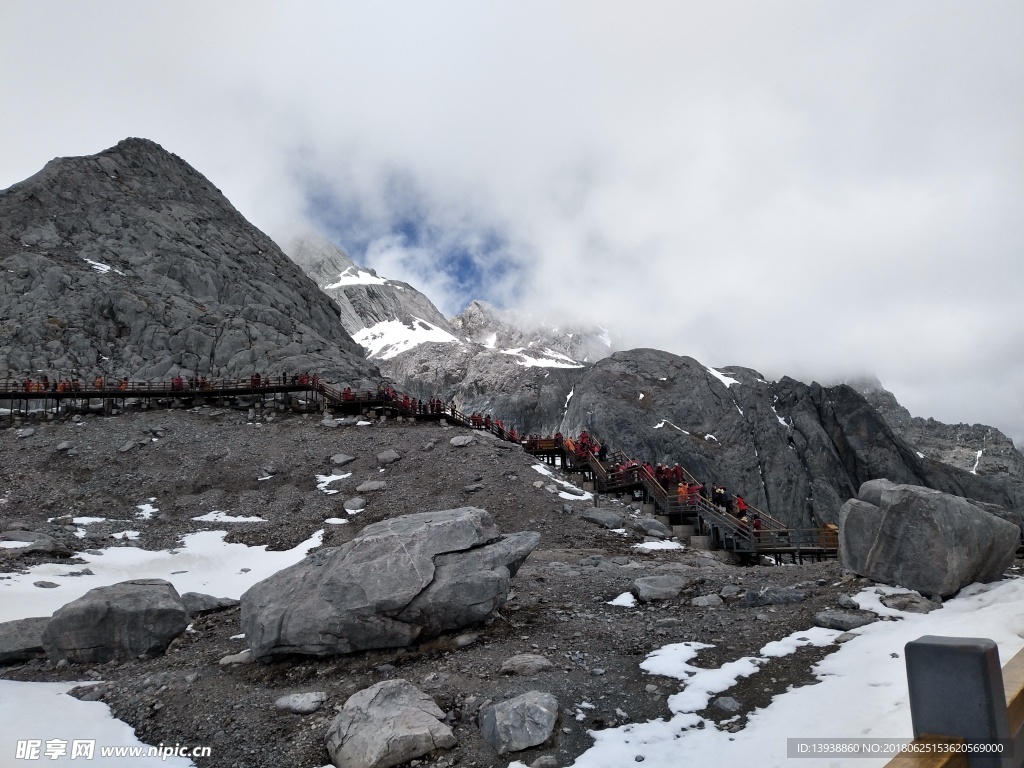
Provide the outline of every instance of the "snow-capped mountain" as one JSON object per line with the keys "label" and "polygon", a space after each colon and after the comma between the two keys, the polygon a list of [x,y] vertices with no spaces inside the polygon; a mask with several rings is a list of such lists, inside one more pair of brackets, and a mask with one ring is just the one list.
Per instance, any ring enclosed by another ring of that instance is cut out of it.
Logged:
{"label": "snow-capped mountain", "polygon": [[406,283],[378,276],[374,270],[360,267],[341,249],[315,233],[303,232],[283,240],[282,250],[340,307],[342,325],[353,338],[367,349],[369,358],[385,359],[411,346],[428,341],[455,340],[452,329],[444,316],[425,295]]}

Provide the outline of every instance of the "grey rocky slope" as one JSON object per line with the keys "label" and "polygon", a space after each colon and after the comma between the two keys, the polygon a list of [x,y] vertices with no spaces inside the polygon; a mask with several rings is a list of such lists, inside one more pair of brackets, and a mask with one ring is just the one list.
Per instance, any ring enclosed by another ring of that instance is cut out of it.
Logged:
{"label": "grey rocky slope", "polygon": [[289,236],[283,243],[283,249],[318,285],[340,308],[342,325],[348,333],[354,335],[381,322],[397,321],[411,326],[419,319],[450,333],[454,332],[446,319],[427,297],[407,283],[378,277],[374,270],[358,267],[347,254],[322,237],[311,231]]}
{"label": "grey rocky slope", "polygon": [[1024,482],[1024,457],[1009,438],[996,428],[980,424],[945,424],[932,418],[913,417],[875,377],[865,377],[849,381],[849,385],[858,391],[880,413],[892,430],[926,457],[983,476],[1003,476]]}
{"label": "grey rocky slope", "polygon": [[128,376],[135,379],[161,379],[177,373],[227,377],[300,370],[317,370],[333,381],[357,383],[377,379],[378,373],[339,323],[339,310],[266,235],[248,223],[212,183],[178,157],[145,139],[128,139],[94,156],[54,159],[36,175],[0,193],[0,302],[0,378],[47,372],[52,376]]}
{"label": "grey rocky slope", "polygon": [[889,427],[878,411],[850,386],[807,385],[789,378],[770,383],[754,370],[734,367],[713,371],[693,359],[649,349],[616,353],[592,366],[577,382],[561,428],[568,435],[587,428],[633,456],[657,462],[679,462],[702,480],[724,483],[728,489],[794,527],[836,522],[840,507],[865,481],[883,477],[898,483],[924,486],[1014,510],[1024,508],[1024,485],[1012,479],[983,477],[921,456]]}

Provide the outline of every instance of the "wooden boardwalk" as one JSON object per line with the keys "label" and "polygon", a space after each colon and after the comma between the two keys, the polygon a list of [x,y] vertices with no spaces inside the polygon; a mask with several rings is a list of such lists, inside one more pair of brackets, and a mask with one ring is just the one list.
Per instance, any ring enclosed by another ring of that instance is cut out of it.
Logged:
{"label": "wooden boardwalk", "polygon": [[[530,437],[523,442],[526,451],[572,473],[582,474],[594,487],[596,493],[630,493],[640,495],[645,502],[653,505],[657,515],[667,518],[670,525],[693,525],[696,534],[708,536],[710,548],[734,552],[745,557],[765,555],[777,558],[791,558],[793,562],[816,561],[836,557],[838,549],[838,531],[834,528],[792,529],[767,513],[751,506],[749,510],[760,518],[762,527],[756,530],[702,496],[692,492],[683,498],[665,489],[648,469],[642,466],[630,467],[628,458],[620,452],[609,455],[605,462],[601,462],[591,448],[581,448],[570,441]],[[696,485],[697,479],[684,469],[685,480]],[[625,470],[616,472],[610,468],[627,465]]]}

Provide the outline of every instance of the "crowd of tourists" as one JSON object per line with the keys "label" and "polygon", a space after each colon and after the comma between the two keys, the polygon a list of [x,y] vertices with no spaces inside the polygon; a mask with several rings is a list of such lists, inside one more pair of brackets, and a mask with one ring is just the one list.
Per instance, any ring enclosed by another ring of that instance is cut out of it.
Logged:
{"label": "crowd of tourists", "polygon": [[[758,537],[763,527],[763,522],[758,511],[751,507],[741,495],[732,495],[722,484],[708,484],[690,477],[678,463],[671,465],[621,457],[608,461],[609,448],[604,441],[597,440],[584,429],[576,439],[564,436],[561,432],[556,432],[553,438],[554,446],[573,455],[577,460],[586,461],[593,455],[607,474],[607,484],[612,487],[644,484],[656,486],[664,492],[666,501],[671,502],[674,495],[677,506],[693,510],[702,504],[712,505],[720,511],[734,519],[740,528],[754,532]],[[528,451],[539,446],[542,438],[536,435],[530,435],[525,442]]]}

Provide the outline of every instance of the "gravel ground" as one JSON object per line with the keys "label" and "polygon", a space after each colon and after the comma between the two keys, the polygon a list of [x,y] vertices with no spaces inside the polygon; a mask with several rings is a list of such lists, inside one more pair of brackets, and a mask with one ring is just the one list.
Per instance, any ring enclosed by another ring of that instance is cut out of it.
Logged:
{"label": "gravel ground", "polygon": [[[447,441],[465,431],[433,423],[374,422],[367,426],[323,428],[318,416],[281,415],[250,424],[245,411],[203,408],[191,410],[159,410],[22,425],[35,433],[19,438],[15,429],[0,430],[0,523],[45,531],[75,550],[111,546],[110,533],[130,527],[141,532],[138,540],[119,544],[155,550],[179,545],[182,534],[225,527],[190,519],[213,510],[265,517],[268,522],[232,525],[228,540],[288,550],[325,528],[325,547],[348,541],[363,524],[402,514],[471,505],[489,510],[502,531],[537,530],[543,539],[513,581],[514,593],[502,611],[486,625],[410,648],[315,660],[296,657],[245,665],[221,666],[219,659],[243,649],[237,607],[201,617],[162,657],[89,667],[37,661],[4,668],[0,676],[18,680],[104,680],[79,694],[100,698],[147,743],[211,745],[213,757],[196,761],[199,766],[273,768],[321,766],[330,763],[323,739],[327,724],[349,695],[382,679],[403,677],[430,694],[446,713],[460,745],[414,765],[506,766],[513,758],[528,764],[547,754],[564,767],[592,744],[588,730],[668,716],[666,700],[682,683],[643,672],[638,665],[648,653],[670,642],[696,641],[711,644],[693,663],[710,668],[756,652],[766,643],[814,625],[814,614],[868,584],[845,576],[836,562],[774,567],[733,565],[696,550],[642,551],[633,548],[643,536],[606,531],[577,517],[594,503],[560,498],[534,482],[546,479],[531,468],[535,461],[517,448],[482,435],[468,448],[454,448]],[[561,715],[552,739],[540,747],[500,758],[481,738],[473,716],[482,704],[536,689],[553,693],[560,701]],[[814,682],[809,668],[830,649],[809,648],[773,661],[726,692],[741,703],[740,718],[721,727],[742,729],[747,714],[790,687]],[[675,599],[627,608],[607,604],[640,577],[685,568],[700,581]],[[803,585],[813,595],[794,605],[747,607],[744,592],[765,585]],[[329,700],[316,714],[302,716],[278,711],[272,702],[282,694],[325,690]],[[510,656],[528,652],[544,654],[555,666],[531,678],[501,675],[498,668]],[[363,494],[368,506],[347,525],[323,525],[327,517],[346,517],[341,505],[367,479],[385,480],[387,488]],[[10,572],[55,556],[0,550],[0,571]],[[88,527],[86,539],[76,538],[63,515],[109,518]],[[689,606],[690,598],[723,591],[730,595],[719,608]],[[316,474],[353,473],[331,485],[333,496],[317,489]],[[403,457],[381,471],[376,455],[391,447]],[[159,513],[140,521],[138,507],[154,497]],[[357,458],[342,469],[332,468],[330,457],[341,452]],[[601,497],[600,506],[628,511],[625,500]],[[702,714],[719,721],[732,717],[710,709]],[[57,446],[70,441],[77,456]]]}

